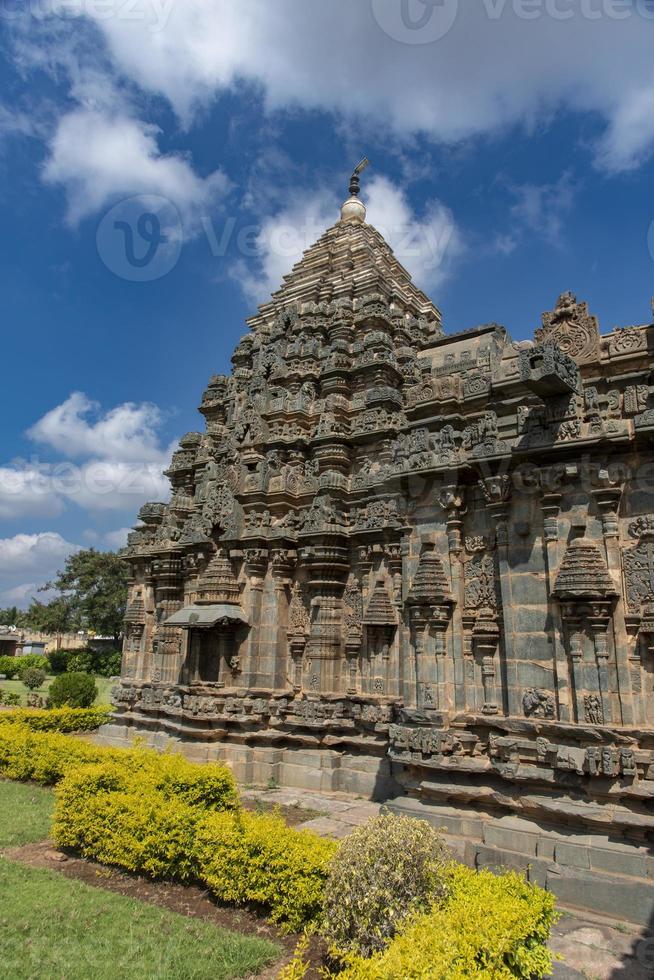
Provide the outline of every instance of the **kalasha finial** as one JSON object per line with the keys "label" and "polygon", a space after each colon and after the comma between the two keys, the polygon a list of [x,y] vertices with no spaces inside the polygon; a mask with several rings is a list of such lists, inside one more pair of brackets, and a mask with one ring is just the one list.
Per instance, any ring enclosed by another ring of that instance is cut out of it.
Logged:
{"label": "kalasha finial", "polygon": [[358,196],[360,188],[360,183],[359,176],[365,168],[369,165],[369,161],[367,157],[364,157],[357,165],[354,170],[350,179],[349,190],[350,195],[354,196]]}
{"label": "kalasha finial", "polygon": [[365,156],[355,168],[350,179],[349,190],[350,196],[344,203],[341,208],[341,221],[348,223],[364,223],[366,216],[366,210],[363,204],[358,198],[360,187],[359,174],[369,165],[369,161]]}

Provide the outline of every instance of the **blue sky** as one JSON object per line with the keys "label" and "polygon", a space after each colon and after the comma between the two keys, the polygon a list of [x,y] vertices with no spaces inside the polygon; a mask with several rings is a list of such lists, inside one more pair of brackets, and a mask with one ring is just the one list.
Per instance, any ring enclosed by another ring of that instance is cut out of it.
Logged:
{"label": "blue sky", "polygon": [[[0,260],[5,357],[0,403],[4,437],[0,462],[0,604],[26,601],[75,546],[119,546],[143,501],[166,493],[160,471],[180,434],[202,426],[196,407],[210,374],[228,371],[230,355],[250,315],[301,253],[336,218],[352,167],[365,152],[373,163],[361,180],[370,220],[388,236],[399,257],[441,309],[450,332],[488,321],[502,322],[516,339],[529,338],[561,291],[572,289],[599,316],[602,328],[650,321],[654,280],[654,197],[654,5],[647,0],[330,0],[28,0],[0,0],[0,198],[3,220]],[[153,249],[153,262],[130,264],[125,253],[129,234],[137,260]]]}

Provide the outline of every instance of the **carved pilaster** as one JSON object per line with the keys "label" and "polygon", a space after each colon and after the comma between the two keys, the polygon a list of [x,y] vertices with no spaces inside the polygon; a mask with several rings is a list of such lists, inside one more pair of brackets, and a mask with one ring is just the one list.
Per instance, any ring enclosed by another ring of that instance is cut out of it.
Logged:
{"label": "carved pilaster", "polygon": [[608,668],[609,658],[607,635],[610,623],[611,612],[609,604],[604,603],[594,603],[589,610],[588,620],[593,638],[597,666],[598,682],[598,689],[602,710],[603,724],[609,724],[612,719],[612,715],[609,691],[609,672]]}
{"label": "carved pilaster", "polygon": [[462,617],[465,582],[463,573],[462,548],[463,518],[466,512],[464,488],[453,485],[446,485],[441,488],[438,499],[446,514],[446,523],[452,582],[452,593],[455,603],[452,615],[453,626],[452,633],[453,674],[454,690],[454,706],[456,710],[464,710],[466,701],[465,688]]}
{"label": "carved pilaster", "polygon": [[553,626],[552,635],[554,658],[557,717],[564,721],[570,720],[570,708],[568,684],[568,668],[563,637],[563,627],[559,604],[551,598],[557,569],[559,564],[559,517],[562,498],[562,494],[558,488],[560,480],[559,473],[553,473],[552,468],[547,468],[540,471],[540,482],[542,489],[541,505],[543,516],[543,539],[544,543],[547,596],[547,600]]}
{"label": "carved pilaster", "polygon": [[562,617],[567,631],[570,662],[570,669],[573,691],[575,712],[574,721],[583,722],[585,718],[585,709],[583,693],[584,686],[583,679],[583,642],[582,619],[576,602],[571,602],[562,604]]}
{"label": "carved pilaster", "polygon": [[[512,481],[509,474],[500,474],[479,479],[479,485],[486,501],[486,506],[494,523],[498,558],[504,656],[507,658],[507,667],[509,659],[517,659],[517,651],[514,643],[513,606],[508,548],[509,544],[508,525],[509,507],[512,490]],[[522,711],[521,692],[514,683],[508,683],[506,693],[506,702],[509,715],[520,715]]]}

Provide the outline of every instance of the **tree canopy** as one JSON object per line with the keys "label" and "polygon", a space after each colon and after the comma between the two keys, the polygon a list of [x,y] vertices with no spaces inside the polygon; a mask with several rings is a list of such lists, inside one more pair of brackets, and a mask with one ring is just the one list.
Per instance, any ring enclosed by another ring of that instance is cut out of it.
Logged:
{"label": "tree canopy", "polygon": [[76,552],[67,558],[64,569],[54,579],[43,586],[43,590],[56,590],[61,595],[47,604],[33,602],[27,615],[40,617],[51,625],[36,628],[52,631],[68,631],[72,629],[88,629],[102,635],[111,636],[117,641],[121,633],[127,598],[128,568],[116,553],[88,549]]}

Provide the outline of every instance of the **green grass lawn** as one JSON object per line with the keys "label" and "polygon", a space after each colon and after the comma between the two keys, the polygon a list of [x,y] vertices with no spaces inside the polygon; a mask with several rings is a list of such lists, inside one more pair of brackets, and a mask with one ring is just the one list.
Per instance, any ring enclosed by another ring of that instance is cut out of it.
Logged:
{"label": "green grass lawn", "polygon": [[[281,955],[281,949],[269,941],[230,932],[198,919],[194,919],[73,880],[54,872],[26,867],[0,856],[0,974],[13,980],[60,980],[113,980],[117,977],[135,980],[227,980],[256,973]],[[36,786],[0,780],[0,848],[44,839],[47,835],[54,793]]]}
{"label": "green grass lawn", "polygon": [[[114,685],[109,678],[96,675],[95,680],[98,691],[98,695],[95,702],[97,704],[106,704],[110,703],[111,690]],[[28,690],[22,682],[18,678],[10,680],[0,680],[0,688],[8,692],[15,692],[19,694],[22,706],[26,705]],[[45,699],[49,687],[54,679],[54,675],[49,675],[41,688],[35,692]]]}

